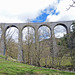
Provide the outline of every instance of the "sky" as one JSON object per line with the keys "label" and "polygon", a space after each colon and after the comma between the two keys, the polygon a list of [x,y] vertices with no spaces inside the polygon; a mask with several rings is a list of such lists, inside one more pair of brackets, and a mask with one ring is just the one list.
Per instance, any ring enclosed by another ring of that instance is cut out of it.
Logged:
{"label": "sky", "polygon": [[37,22],[49,22],[62,21],[75,20],[75,8],[73,8],[73,7],[68,10],[67,10],[72,3],[72,0],[0,0],[0,23],[26,23],[29,18],[30,22],[36,23]]}
{"label": "sky", "polygon": [[[72,7],[68,10],[67,10],[72,3],[73,3],[72,0],[0,0],[0,23],[27,23],[28,21],[31,22],[35,23],[38,22],[51,22],[62,21],[66,21],[75,20],[75,7]],[[60,37],[61,35],[61,37],[65,34],[67,33],[65,32],[59,32],[61,33],[58,33],[54,36]],[[58,29],[60,29],[59,31],[64,30],[62,27],[58,27]],[[14,27],[13,29],[10,30],[14,31]],[[15,33],[17,33],[16,31]]]}

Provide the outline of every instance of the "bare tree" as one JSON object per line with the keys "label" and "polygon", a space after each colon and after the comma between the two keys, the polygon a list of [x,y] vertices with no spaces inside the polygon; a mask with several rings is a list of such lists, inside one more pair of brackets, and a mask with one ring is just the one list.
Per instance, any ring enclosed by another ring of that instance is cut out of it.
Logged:
{"label": "bare tree", "polygon": [[71,3],[67,9],[68,11],[71,7],[75,7],[75,0],[72,0],[72,5]]}
{"label": "bare tree", "polygon": [[[33,55],[34,57],[33,53],[36,54],[34,53],[35,51],[34,52],[35,47],[34,49],[35,43],[34,45],[35,41],[35,36],[34,29],[30,27],[26,27],[25,29],[24,27],[23,34],[23,38],[24,36],[23,40],[24,38],[23,43],[23,47],[24,55],[25,63],[32,64],[33,64]],[[25,34],[24,35],[24,33],[25,33]],[[25,42],[24,43],[24,41],[25,41]]]}
{"label": "bare tree", "polygon": [[[48,27],[44,26],[41,26],[43,27],[40,27],[38,32],[39,34],[39,50],[38,54],[40,55],[38,55],[39,61],[39,66],[41,66],[41,64],[44,63],[44,65],[42,65],[43,66],[47,67],[48,63],[47,65],[48,62],[46,61],[49,61],[48,58],[50,54],[50,29]],[[42,60],[43,60],[44,61],[42,61]]]}

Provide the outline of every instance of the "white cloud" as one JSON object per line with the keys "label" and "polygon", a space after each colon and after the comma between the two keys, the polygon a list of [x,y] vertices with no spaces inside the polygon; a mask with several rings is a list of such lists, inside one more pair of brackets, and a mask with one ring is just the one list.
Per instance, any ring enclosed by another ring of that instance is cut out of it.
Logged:
{"label": "white cloud", "polygon": [[18,23],[16,22],[22,23],[22,21],[15,17],[12,17],[0,16],[0,22],[3,23],[11,22],[14,23]]}
{"label": "white cloud", "polygon": [[57,0],[56,1],[54,0],[0,0],[0,22],[26,22],[26,20],[27,18],[34,19],[41,14],[41,11],[48,7],[50,4],[50,6],[54,4],[54,6]]}
{"label": "white cloud", "polygon": [[51,7],[55,7],[53,8],[56,9],[57,13],[59,10],[60,14],[58,15],[53,15],[50,13],[50,15],[46,18],[50,20],[48,21],[52,21],[67,20],[74,20],[75,19],[74,15],[75,17],[75,8],[72,8],[67,11],[66,12],[66,8],[68,8],[71,3],[72,5],[72,1],[70,0],[60,0],[59,4],[58,5],[58,0],[0,0],[0,22],[7,22],[5,23],[9,22],[13,23],[11,22],[26,22],[26,21],[28,18],[32,20],[33,19],[34,19],[39,16],[44,9],[48,8],[49,11],[45,12],[48,13],[50,12],[50,9]]}
{"label": "white cloud", "polygon": [[45,21],[51,21],[52,22],[60,20],[58,19],[60,18],[56,15],[49,15],[48,17],[47,15],[47,20]]}
{"label": "white cloud", "polygon": [[66,9],[70,7],[68,6],[72,4],[72,0],[61,0],[59,4],[57,6],[57,10],[56,11],[60,13],[58,15],[54,15],[50,14],[47,18],[48,21],[62,21],[75,20],[75,8],[73,7],[68,10]]}

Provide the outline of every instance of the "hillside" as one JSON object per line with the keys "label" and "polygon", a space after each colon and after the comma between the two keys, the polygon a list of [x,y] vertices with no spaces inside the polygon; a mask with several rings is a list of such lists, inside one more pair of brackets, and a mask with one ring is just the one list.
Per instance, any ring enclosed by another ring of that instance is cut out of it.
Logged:
{"label": "hillside", "polygon": [[5,57],[4,56],[0,56],[0,75],[75,75],[75,73],[62,71],[49,69],[38,67],[33,66],[21,63],[17,62],[9,61],[5,60]]}

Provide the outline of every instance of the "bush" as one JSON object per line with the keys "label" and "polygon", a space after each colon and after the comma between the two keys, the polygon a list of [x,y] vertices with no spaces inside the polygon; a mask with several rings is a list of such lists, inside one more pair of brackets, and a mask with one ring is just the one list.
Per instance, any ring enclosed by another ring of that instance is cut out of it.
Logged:
{"label": "bush", "polygon": [[0,58],[7,58],[5,56],[1,55],[0,54]]}

